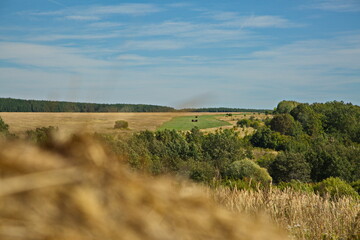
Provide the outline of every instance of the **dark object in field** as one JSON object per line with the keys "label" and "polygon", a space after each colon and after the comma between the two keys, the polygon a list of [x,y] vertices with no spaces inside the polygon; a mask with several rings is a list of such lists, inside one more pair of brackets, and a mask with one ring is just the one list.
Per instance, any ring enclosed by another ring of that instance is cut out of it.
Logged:
{"label": "dark object in field", "polygon": [[192,119],[192,122],[198,122],[198,119]]}
{"label": "dark object in field", "polygon": [[114,128],[117,129],[124,129],[128,128],[128,122],[123,120],[119,120],[115,122]]}

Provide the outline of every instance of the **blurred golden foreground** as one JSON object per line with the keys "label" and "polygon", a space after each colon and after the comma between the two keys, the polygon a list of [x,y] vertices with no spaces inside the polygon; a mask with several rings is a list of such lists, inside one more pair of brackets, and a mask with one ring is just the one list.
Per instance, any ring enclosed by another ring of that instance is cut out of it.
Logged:
{"label": "blurred golden foreground", "polygon": [[284,234],[272,225],[262,219],[255,219],[248,216],[230,213],[214,203],[196,186],[176,181],[170,178],[155,178],[137,174],[128,169],[121,161],[107,151],[94,139],[84,134],[65,138],[54,138],[48,145],[41,149],[28,143],[16,141],[4,141],[0,143],[0,239],[37,239],[56,240],[107,239],[124,239],[128,240],[147,239],[151,240],[180,239],[269,239],[285,239]]}

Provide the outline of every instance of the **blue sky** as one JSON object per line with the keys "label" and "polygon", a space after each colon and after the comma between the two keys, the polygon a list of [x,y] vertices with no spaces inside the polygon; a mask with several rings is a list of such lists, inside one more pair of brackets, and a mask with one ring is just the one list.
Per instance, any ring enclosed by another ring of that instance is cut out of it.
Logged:
{"label": "blue sky", "polygon": [[198,107],[215,106],[261,108],[274,108],[279,101],[286,99],[304,102],[320,102],[338,100],[360,105],[360,0],[313,0],[295,1],[291,0],[195,1],[164,1],[58,0],[0,0],[0,97],[6,97],[108,103],[139,103],[156,104],[177,107]]}

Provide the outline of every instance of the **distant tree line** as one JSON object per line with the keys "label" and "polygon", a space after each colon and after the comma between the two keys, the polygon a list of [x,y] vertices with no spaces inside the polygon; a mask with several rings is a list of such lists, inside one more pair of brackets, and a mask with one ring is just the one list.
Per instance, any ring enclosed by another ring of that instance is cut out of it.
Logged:
{"label": "distant tree line", "polygon": [[255,109],[237,108],[231,108],[223,107],[219,107],[217,108],[188,108],[182,109],[179,111],[190,112],[248,112],[263,113],[267,112],[266,113],[270,112],[269,110],[261,109]]}
{"label": "distant tree line", "polygon": [[28,100],[9,98],[0,98],[0,112],[171,112],[175,111],[186,112],[247,112],[266,113],[271,112],[267,110],[257,109],[229,108],[222,107],[218,108],[195,108],[183,109],[177,110],[171,107],[154,105],[140,104],[107,104],[87,103],[73,102],[57,101],[35,100]]}
{"label": "distant tree line", "polygon": [[137,104],[105,104],[85,103],[73,102],[55,101],[33,100],[27,100],[8,98],[0,98],[0,112],[168,112],[175,111],[175,109],[170,107],[153,105]]}

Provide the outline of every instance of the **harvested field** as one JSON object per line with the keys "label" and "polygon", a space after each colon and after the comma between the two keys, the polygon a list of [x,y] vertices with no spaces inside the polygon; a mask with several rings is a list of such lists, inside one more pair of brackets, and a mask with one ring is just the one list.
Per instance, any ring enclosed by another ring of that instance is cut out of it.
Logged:
{"label": "harvested field", "polygon": [[[144,130],[154,130],[165,122],[177,116],[184,116],[193,115],[193,113],[0,113],[0,115],[3,119],[10,127],[10,131],[17,134],[23,133],[27,130],[47,126],[56,126],[63,130],[70,132],[79,131],[79,130],[89,132],[99,132],[104,133],[124,131],[130,132]],[[129,130],[116,130],[113,128],[116,120],[126,120],[129,124]],[[203,113],[208,115],[209,113]]]}
{"label": "harvested field", "polygon": [[[175,117],[186,116],[190,116],[219,115],[219,113],[203,113],[181,112],[151,113],[15,113],[1,112],[0,116],[10,127],[11,132],[20,135],[30,129],[34,129],[40,127],[55,126],[66,132],[83,131],[88,132],[111,133],[129,133],[144,130],[155,130],[163,124]],[[113,128],[116,120],[126,120],[129,124],[129,130],[116,130]],[[237,123],[231,118],[222,117],[224,121],[228,121],[232,124]],[[248,118],[250,115],[246,115]]]}

